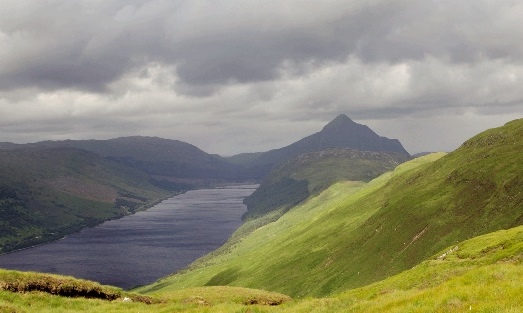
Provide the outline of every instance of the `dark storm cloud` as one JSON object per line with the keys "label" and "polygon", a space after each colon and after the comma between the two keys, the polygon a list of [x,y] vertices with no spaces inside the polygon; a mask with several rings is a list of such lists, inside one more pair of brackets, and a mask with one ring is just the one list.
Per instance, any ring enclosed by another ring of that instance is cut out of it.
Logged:
{"label": "dark storm cloud", "polygon": [[[495,16],[491,16],[489,3],[481,1],[404,1],[327,1],[323,2],[293,1],[286,2],[214,1],[12,1],[4,7],[0,24],[3,42],[7,47],[5,64],[0,71],[0,88],[33,87],[48,89],[72,88],[104,91],[107,85],[131,70],[150,62],[174,65],[180,81],[185,87],[207,85],[223,85],[270,80],[278,77],[284,64],[298,72],[320,66],[326,62],[343,62],[352,55],[366,62],[394,62],[421,59],[429,55],[449,59],[455,62],[472,62],[477,58],[521,58],[521,44],[503,44],[496,36],[503,35],[502,30],[486,32],[484,39],[469,33],[476,26],[480,32],[484,28],[485,18],[492,19],[493,25],[501,23],[494,18],[504,18],[511,2],[505,2],[507,9],[496,7]],[[10,52],[23,47],[23,53]]]}

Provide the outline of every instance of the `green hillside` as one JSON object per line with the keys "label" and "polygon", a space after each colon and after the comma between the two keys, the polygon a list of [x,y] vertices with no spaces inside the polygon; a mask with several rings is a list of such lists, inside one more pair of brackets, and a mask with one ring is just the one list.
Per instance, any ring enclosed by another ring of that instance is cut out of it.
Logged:
{"label": "green hillside", "polygon": [[[296,297],[316,294],[321,285],[321,280],[331,280],[326,270],[332,271],[343,280],[344,268],[349,266],[347,260],[338,259],[329,260],[331,247],[339,245],[341,241],[347,240],[348,230],[354,230],[376,211],[370,211],[365,207],[349,207],[354,203],[363,199],[385,185],[392,175],[387,173],[367,184],[359,182],[341,182],[334,185],[319,195],[293,208],[274,222],[257,229],[224,252],[202,262],[197,262],[198,266],[189,271],[171,276],[145,288],[140,292],[166,292],[182,288],[210,285],[229,285],[274,290]],[[418,159],[401,165],[397,172],[409,169],[425,160]]]}
{"label": "green hillside", "polygon": [[350,290],[328,297],[317,298],[291,299],[285,295],[258,290],[234,287],[209,287],[159,291],[147,296],[126,292],[110,286],[102,286],[96,283],[55,275],[0,270],[0,312],[465,312],[519,312],[523,310],[523,286],[520,281],[523,276],[523,225],[515,228],[489,233],[445,248],[413,268],[379,282],[360,288]]}
{"label": "green hillside", "polygon": [[60,238],[65,235],[99,223],[133,213],[170,194],[168,191],[156,187],[148,182],[148,176],[140,171],[111,160],[105,159],[93,153],[73,148],[25,148],[10,150],[0,150],[0,253]]}
{"label": "green hillside", "polygon": [[447,155],[430,155],[402,164],[393,172],[382,176],[360,189],[352,183],[339,183],[307,202],[290,210],[277,221],[261,228],[229,248],[225,253],[218,254],[186,272],[169,277],[143,290],[147,292],[172,290],[191,286],[220,285],[243,286],[281,292],[296,297],[329,295],[375,282],[410,268],[445,248],[466,239],[497,230],[522,225],[523,205],[523,120],[516,120],[502,127],[489,130],[469,140],[454,152]]}
{"label": "green hillside", "polygon": [[259,217],[270,211],[279,210],[282,214],[291,207],[303,201],[311,195],[316,195],[336,182],[343,181],[358,181],[367,182],[388,171],[392,170],[400,164],[410,159],[407,155],[399,153],[375,152],[338,148],[332,148],[324,150],[311,152],[299,155],[285,162],[271,171],[262,182],[255,192],[244,200],[248,210],[245,218]]}
{"label": "green hillside", "polygon": [[523,310],[523,286],[520,281],[523,276],[523,225],[509,230],[502,230],[477,237],[446,248],[411,269],[371,285],[341,293],[330,299],[304,300],[284,311],[295,312],[439,312],[519,312]]}

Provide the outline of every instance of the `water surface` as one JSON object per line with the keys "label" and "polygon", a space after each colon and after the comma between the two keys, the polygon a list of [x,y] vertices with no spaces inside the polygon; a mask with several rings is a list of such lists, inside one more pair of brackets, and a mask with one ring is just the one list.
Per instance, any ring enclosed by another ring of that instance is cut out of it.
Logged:
{"label": "water surface", "polygon": [[3,255],[0,255],[0,268],[63,274],[93,280],[105,284],[128,288],[151,283],[158,279],[185,267],[193,261],[220,246],[241,225],[241,215],[247,210],[241,201],[255,190],[256,185],[244,185],[212,189],[193,190],[169,199],[147,210],[116,220],[106,222],[98,226],[86,229],[55,242]]}

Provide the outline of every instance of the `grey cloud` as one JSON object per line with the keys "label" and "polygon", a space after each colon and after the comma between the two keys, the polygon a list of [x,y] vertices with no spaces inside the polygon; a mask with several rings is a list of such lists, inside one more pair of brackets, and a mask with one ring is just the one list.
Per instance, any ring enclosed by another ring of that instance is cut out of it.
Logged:
{"label": "grey cloud", "polygon": [[[291,1],[287,5],[269,1],[263,4],[252,1],[116,1],[92,2],[87,1],[69,2],[27,1],[28,5],[14,12],[4,11],[2,18],[24,12],[20,19],[12,16],[0,22],[5,44],[25,46],[22,55],[11,54],[2,64],[4,69],[0,71],[0,88],[4,90],[19,87],[37,87],[45,89],[73,88],[94,91],[105,91],[108,84],[135,68],[149,62],[157,62],[174,65],[181,84],[179,91],[189,93],[192,86],[196,86],[194,94],[213,94],[217,87],[235,83],[247,83],[274,79],[280,76],[282,64],[292,64],[298,73],[327,62],[343,62],[351,55],[367,62],[397,62],[422,59],[428,55],[460,62],[474,62],[479,58],[514,58],[521,62],[522,43],[516,40],[500,41],[500,36],[515,36],[502,31],[518,26],[517,20],[508,18],[511,6],[518,7],[517,3],[507,1],[495,7],[485,1],[421,1],[403,0],[358,2],[354,8],[348,1],[328,1],[314,6],[315,2]],[[313,9],[325,14],[315,22],[304,10]],[[297,13],[284,15],[280,11],[285,9]],[[494,29],[486,29],[486,17]],[[517,31],[517,38],[522,38],[522,32]]]}
{"label": "grey cloud", "polygon": [[0,128],[0,132],[5,137],[14,137],[16,142],[22,143],[49,140],[82,139],[107,139],[121,136],[123,134],[137,134],[137,130],[146,127],[139,121],[119,119],[112,116],[107,118],[90,118],[80,117],[82,118],[57,119],[28,120],[21,123],[9,123],[3,122]]}

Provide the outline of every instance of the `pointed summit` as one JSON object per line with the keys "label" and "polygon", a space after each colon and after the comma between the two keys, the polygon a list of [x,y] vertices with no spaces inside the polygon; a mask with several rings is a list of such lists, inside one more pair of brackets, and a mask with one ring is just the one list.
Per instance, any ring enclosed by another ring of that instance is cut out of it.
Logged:
{"label": "pointed summit", "polygon": [[266,152],[257,157],[254,163],[261,169],[268,172],[274,165],[279,164],[299,154],[333,148],[340,148],[364,151],[369,151],[391,153],[398,153],[410,157],[408,153],[397,139],[391,139],[380,136],[367,126],[354,122],[346,114],[341,114],[323,127],[321,131],[306,137],[288,146]]}
{"label": "pointed summit", "polygon": [[346,126],[347,125],[352,125],[356,124],[355,122],[351,120],[348,116],[344,114],[340,114],[334,119],[326,125],[324,126],[323,130],[330,128],[334,128],[334,129]]}

